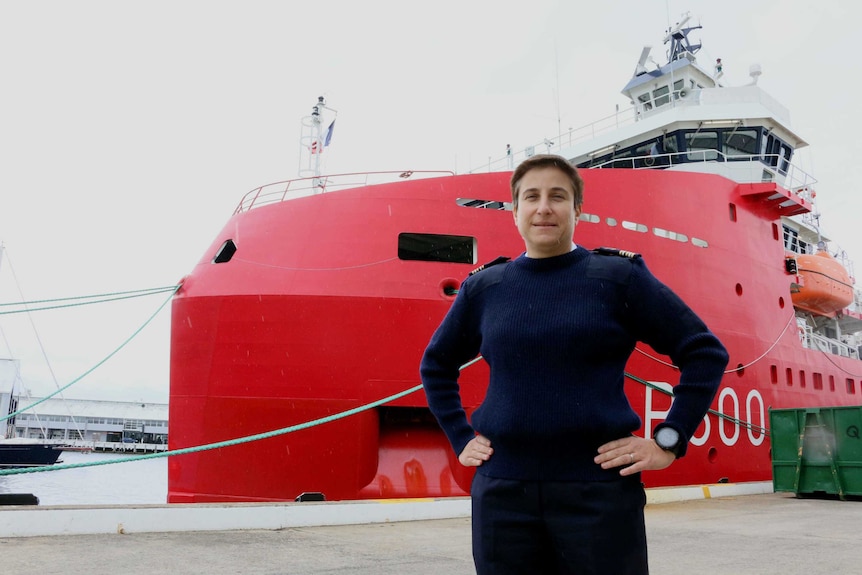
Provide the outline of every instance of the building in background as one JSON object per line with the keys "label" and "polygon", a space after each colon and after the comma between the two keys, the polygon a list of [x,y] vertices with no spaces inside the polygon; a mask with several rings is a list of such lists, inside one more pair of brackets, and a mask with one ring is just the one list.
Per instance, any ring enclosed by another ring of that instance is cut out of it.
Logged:
{"label": "building in background", "polygon": [[[117,442],[167,445],[168,429],[168,403],[128,402],[51,398],[16,416],[12,425],[11,436],[16,437],[55,440],[66,442]],[[41,398],[22,398],[18,399],[18,407],[23,408],[37,403]]]}

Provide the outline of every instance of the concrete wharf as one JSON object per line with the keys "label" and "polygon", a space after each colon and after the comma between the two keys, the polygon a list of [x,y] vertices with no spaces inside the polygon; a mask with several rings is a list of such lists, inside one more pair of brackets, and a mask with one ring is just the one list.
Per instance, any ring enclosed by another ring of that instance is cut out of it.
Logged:
{"label": "concrete wharf", "polygon": [[[342,573],[362,575],[410,574],[415,575],[474,574],[470,546],[470,521],[465,500],[447,502],[450,518],[335,525],[307,524],[278,529],[243,529],[207,531],[213,527],[200,522],[200,531],[142,532],[59,536],[1,537],[0,544],[5,572],[37,572],[43,575],[80,572],[161,575],[180,573],[217,575],[242,573],[311,575]],[[862,501],[803,498],[784,493],[762,493],[673,501],[647,504],[646,514],[651,572],[657,575],[679,575],[695,573],[718,575],[810,575],[822,573],[857,573],[862,562]],[[373,515],[381,508],[397,509],[400,503],[372,502],[351,502],[361,513]],[[325,524],[327,507],[344,514],[344,504],[293,504],[317,514]],[[29,521],[26,515],[16,516],[16,512],[32,513],[33,508],[0,509],[0,524],[9,526],[9,520]],[[56,516],[64,507],[39,509]],[[94,520],[101,509],[92,509]],[[398,511],[385,511],[396,518]]]}

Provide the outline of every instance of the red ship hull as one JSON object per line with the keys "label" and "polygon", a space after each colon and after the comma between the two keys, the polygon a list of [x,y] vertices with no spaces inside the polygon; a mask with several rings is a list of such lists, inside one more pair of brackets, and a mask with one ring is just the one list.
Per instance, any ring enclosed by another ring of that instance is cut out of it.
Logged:
{"label": "red ship hull", "polygon": [[[446,287],[456,287],[477,264],[401,260],[398,256],[398,235],[404,232],[474,237],[478,264],[502,255],[515,257],[524,250],[510,211],[462,207],[459,198],[509,202],[508,173],[489,173],[383,184],[293,199],[237,213],[227,224],[180,289],[173,303],[171,346],[170,449],[188,448],[286,428],[356,408],[419,385],[418,365],[426,343],[452,302]],[[771,480],[770,445],[766,430],[769,408],[862,404],[859,361],[803,348],[797,333],[779,217],[789,210],[805,209],[804,202],[770,204],[756,188],[775,184],[739,184],[718,176],[675,171],[582,170],[586,184],[584,211],[593,218],[579,223],[574,240],[585,247],[612,246],[642,253],[648,266],[698,313],[729,349],[733,372],[726,374],[711,413],[700,427],[686,456],[666,471],[644,474],[647,487]],[[257,441],[171,457],[168,475],[168,502],[291,501],[306,492],[322,493],[329,500],[376,498],[457,496],[468,494],[472,471],[460,466],[429,411],[421,389],[385,405],[327,423]],[[626,390],[648,433],[669,409],[670,397],[632,378]],[[677,372],[647,347],[632,356],[627,372],[659,387],[677,382]],[[481,403],[489,371],[481,361],[463,370],[462,393],[468,412]],[[229,262],[212,263],[219,249],[229,239],[238,248]]]}

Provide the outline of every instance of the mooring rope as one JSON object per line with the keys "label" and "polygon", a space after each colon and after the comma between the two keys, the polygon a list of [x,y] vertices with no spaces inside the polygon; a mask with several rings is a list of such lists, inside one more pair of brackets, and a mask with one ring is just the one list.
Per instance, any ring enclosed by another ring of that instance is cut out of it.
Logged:
{"label": "mooring rope", "polygon": [[[0,470],[0,476],[89,467],[167,457],[222,448],[270,438],[333,422],[372,409],[414,393],[422,389],[420,384],[381,399],[325,417],[267,432],[203,445],[154,453],[131,456],[115,459],[46,466]],[[709,413],[744,427],[762,432],[768,435],[767,429],[721,413],[710,408]],[[673,393],[625,371],[625,376],[649,388],[673,397]],[[477,357],[461,366],[458,370],[463,370],[483,359],[482,355]]]}
{"label": "mooring rope", "polygon": [[[414,393],[423,388],[420,384],[403,391],[358,407],[328,416],[303,423],[267,432],[209,444],[117,459],[37,467],[0,470],[0,476],[96,466],[173,456],[221,448],[265,439],[325,424],[360,413]],[[459,369],[463,370],[484,358],[478,357],[462,365]]]}
{"label": "mooring rope", "polygon": [[[93,295],[28,301],[30,302],[14,302],[0,303],[0,307],[23,307],[23,309],[0,310],[0,315],[4,315],[73,307],[122,300],[168,292],[175,293],[179,286],[161,287]],[[32,305],[70,301],[78,302],[68,304],[37,307],[28,307]],[[77,301],[77,300],[91,300],[93,301]]]}
{"label": "mooring rope", "polygon": [[170,288],[170,295],[143,324],[139,327],[124,341],[120,345],[92,367],[66,385],[58,388],[57,390],[36,402],[7,415],[0,417],[0,422],[2,422],[35,407],[60,393],[85,377],[97,369],[122,349],[144,329],[160,312],[171,300],[181,286],[177,285],[169,288],[152,288],[159,291],[141,290],[150,292],[142,295],[150,295],[154,293],[162,293]]}

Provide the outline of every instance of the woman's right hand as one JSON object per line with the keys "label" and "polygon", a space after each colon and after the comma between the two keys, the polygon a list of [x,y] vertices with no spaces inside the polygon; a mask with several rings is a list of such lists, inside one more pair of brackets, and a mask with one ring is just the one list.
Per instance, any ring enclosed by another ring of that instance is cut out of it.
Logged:
{"label": "woman's right hand", "polygon": [[478,435],[467,444],[459,456],[459,460],[462,465],[469,467],[476,467],[480,466],[492,456],[493,450],[489,439],[481,435]]}

